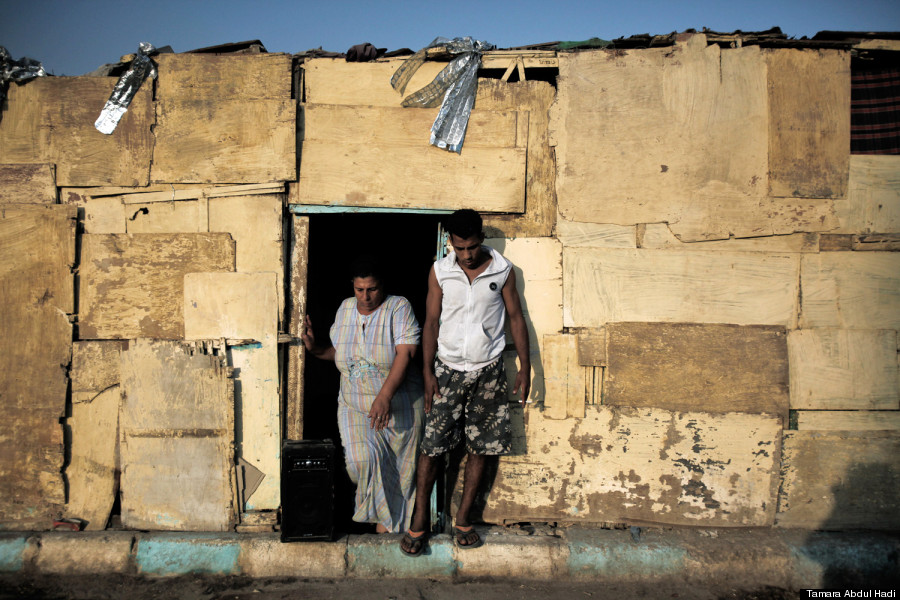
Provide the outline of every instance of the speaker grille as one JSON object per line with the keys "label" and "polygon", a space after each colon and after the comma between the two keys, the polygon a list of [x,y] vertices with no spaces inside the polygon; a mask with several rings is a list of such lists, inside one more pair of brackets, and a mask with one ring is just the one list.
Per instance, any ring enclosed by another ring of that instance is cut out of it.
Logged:
{"label": "speaker grille", "polygon": [[282,448],[281,505],[282,512],[281,535],[281,542],[328,540],[333,539],[334,521],[334,470],[335,448],[331,440],[303,440],[301,441],[285,441]]}

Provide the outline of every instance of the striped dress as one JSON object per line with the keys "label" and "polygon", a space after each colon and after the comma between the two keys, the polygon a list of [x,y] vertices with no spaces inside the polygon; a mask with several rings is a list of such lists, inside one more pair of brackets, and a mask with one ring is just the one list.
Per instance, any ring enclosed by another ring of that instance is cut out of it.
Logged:
{"label": "striped dress", "polygon": [[354,520],[358,522],[380,523],[391,532],[402,532],[408,528],[413,508],[415,465],[424,416],[423,384],[415,369],[408,369],[407,376],[391,400],[390,422],[381,432],[371,429],[367,415],[390,370],[398,344],[418,344],[421,331],[408,300],[398,296],[387,296],[379,308],[369,315],[360,315],[355,297],[344,300],[337,313],[329,334],[336,351],[335,361],[341,375],[337,414],[348,474],[357,486]]}

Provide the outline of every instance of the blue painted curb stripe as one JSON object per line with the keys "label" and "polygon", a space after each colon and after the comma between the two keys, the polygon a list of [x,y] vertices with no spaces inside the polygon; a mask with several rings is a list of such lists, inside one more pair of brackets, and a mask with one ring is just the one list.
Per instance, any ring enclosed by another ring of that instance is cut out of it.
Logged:
{"label": "blue painted curb stripe", "polygon": [[239,562],[240,546],[238,542],[233,540],[223,540],[215,535],[207,536],[168,536],[138,540],[136,556],[136,560],[139,572],[145,574],[172,575],[195,573],[219,574],[226,575],[239,574],[240,570]]}
{"label": "blue painted curb stripe", "polygon": [[425,553],[417,557],[410,557],[403,554],[397,542],[386,544],[349,544],[347,551],[349,572],[351,576],[364,577],[402,577],[407,578],[452,577],[456,572],[458,566],[454,556],[452,543],[444,541],[435,541],[433,537]]}
{"label": "blue painted curb stripe", "polygon": [[20,572],[24,567],[24,553],[27,543],[25,538],[10,538],[6,539],[0,539],[0,572]]}
{"label": "blue painted curb stripe", "polygon": [[685,549],[674,546],[665,546],[650,544],[620,544],[597,546],[581,543],[571,543],[570,554],[567,563],[569,575],[621,576],[626,573],[635,577],[657,577],[661,575],[681,573],[684,568],[686,553]]}

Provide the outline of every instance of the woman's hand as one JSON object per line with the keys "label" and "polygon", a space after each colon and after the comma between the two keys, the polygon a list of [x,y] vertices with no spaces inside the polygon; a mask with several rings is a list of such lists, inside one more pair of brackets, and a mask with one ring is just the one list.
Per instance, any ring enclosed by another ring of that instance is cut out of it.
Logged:
{"label": "woman's hand", "polygon": [[311,321],[310,316],[306,314],[305,321],[305,326],[304,330],[301,335],[301,338],[307,350],[312,352],[315,346],[315,339]]}
{"label": "woman's hand", "polygon": [[370,420],[370,427],[378,432],[388,426],[390,419],[390,397],[382,391],[376,397],[369,412],[368,417]]}

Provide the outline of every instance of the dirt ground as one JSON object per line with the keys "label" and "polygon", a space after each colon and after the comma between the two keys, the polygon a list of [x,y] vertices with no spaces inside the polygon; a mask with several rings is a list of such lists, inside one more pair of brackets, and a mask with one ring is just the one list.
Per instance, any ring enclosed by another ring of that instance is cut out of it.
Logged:
{"label": "dirt ground", "polygon": [[353,579],[303,579],[299,578],[253,579],[245,577],[197,576],[152,579],[122,576],[32,577],[21,575],[0,575],[0,599],[93,600],[119,599],[138,600],[278,600],[299,599],[322,600],[351,598],[355,600],[448,600],[462,598],[469,600],[533,600],[553,598],[604,600],[652,599],[705,600],[796,600],[802,597],[795,591],[773,588],[754,590],[722,589],[682,584],[669,585],[656,583],[607,584],[600,582],[542,582],[508,581],[448,582],[423,579],[389,579],[375,580]]}

